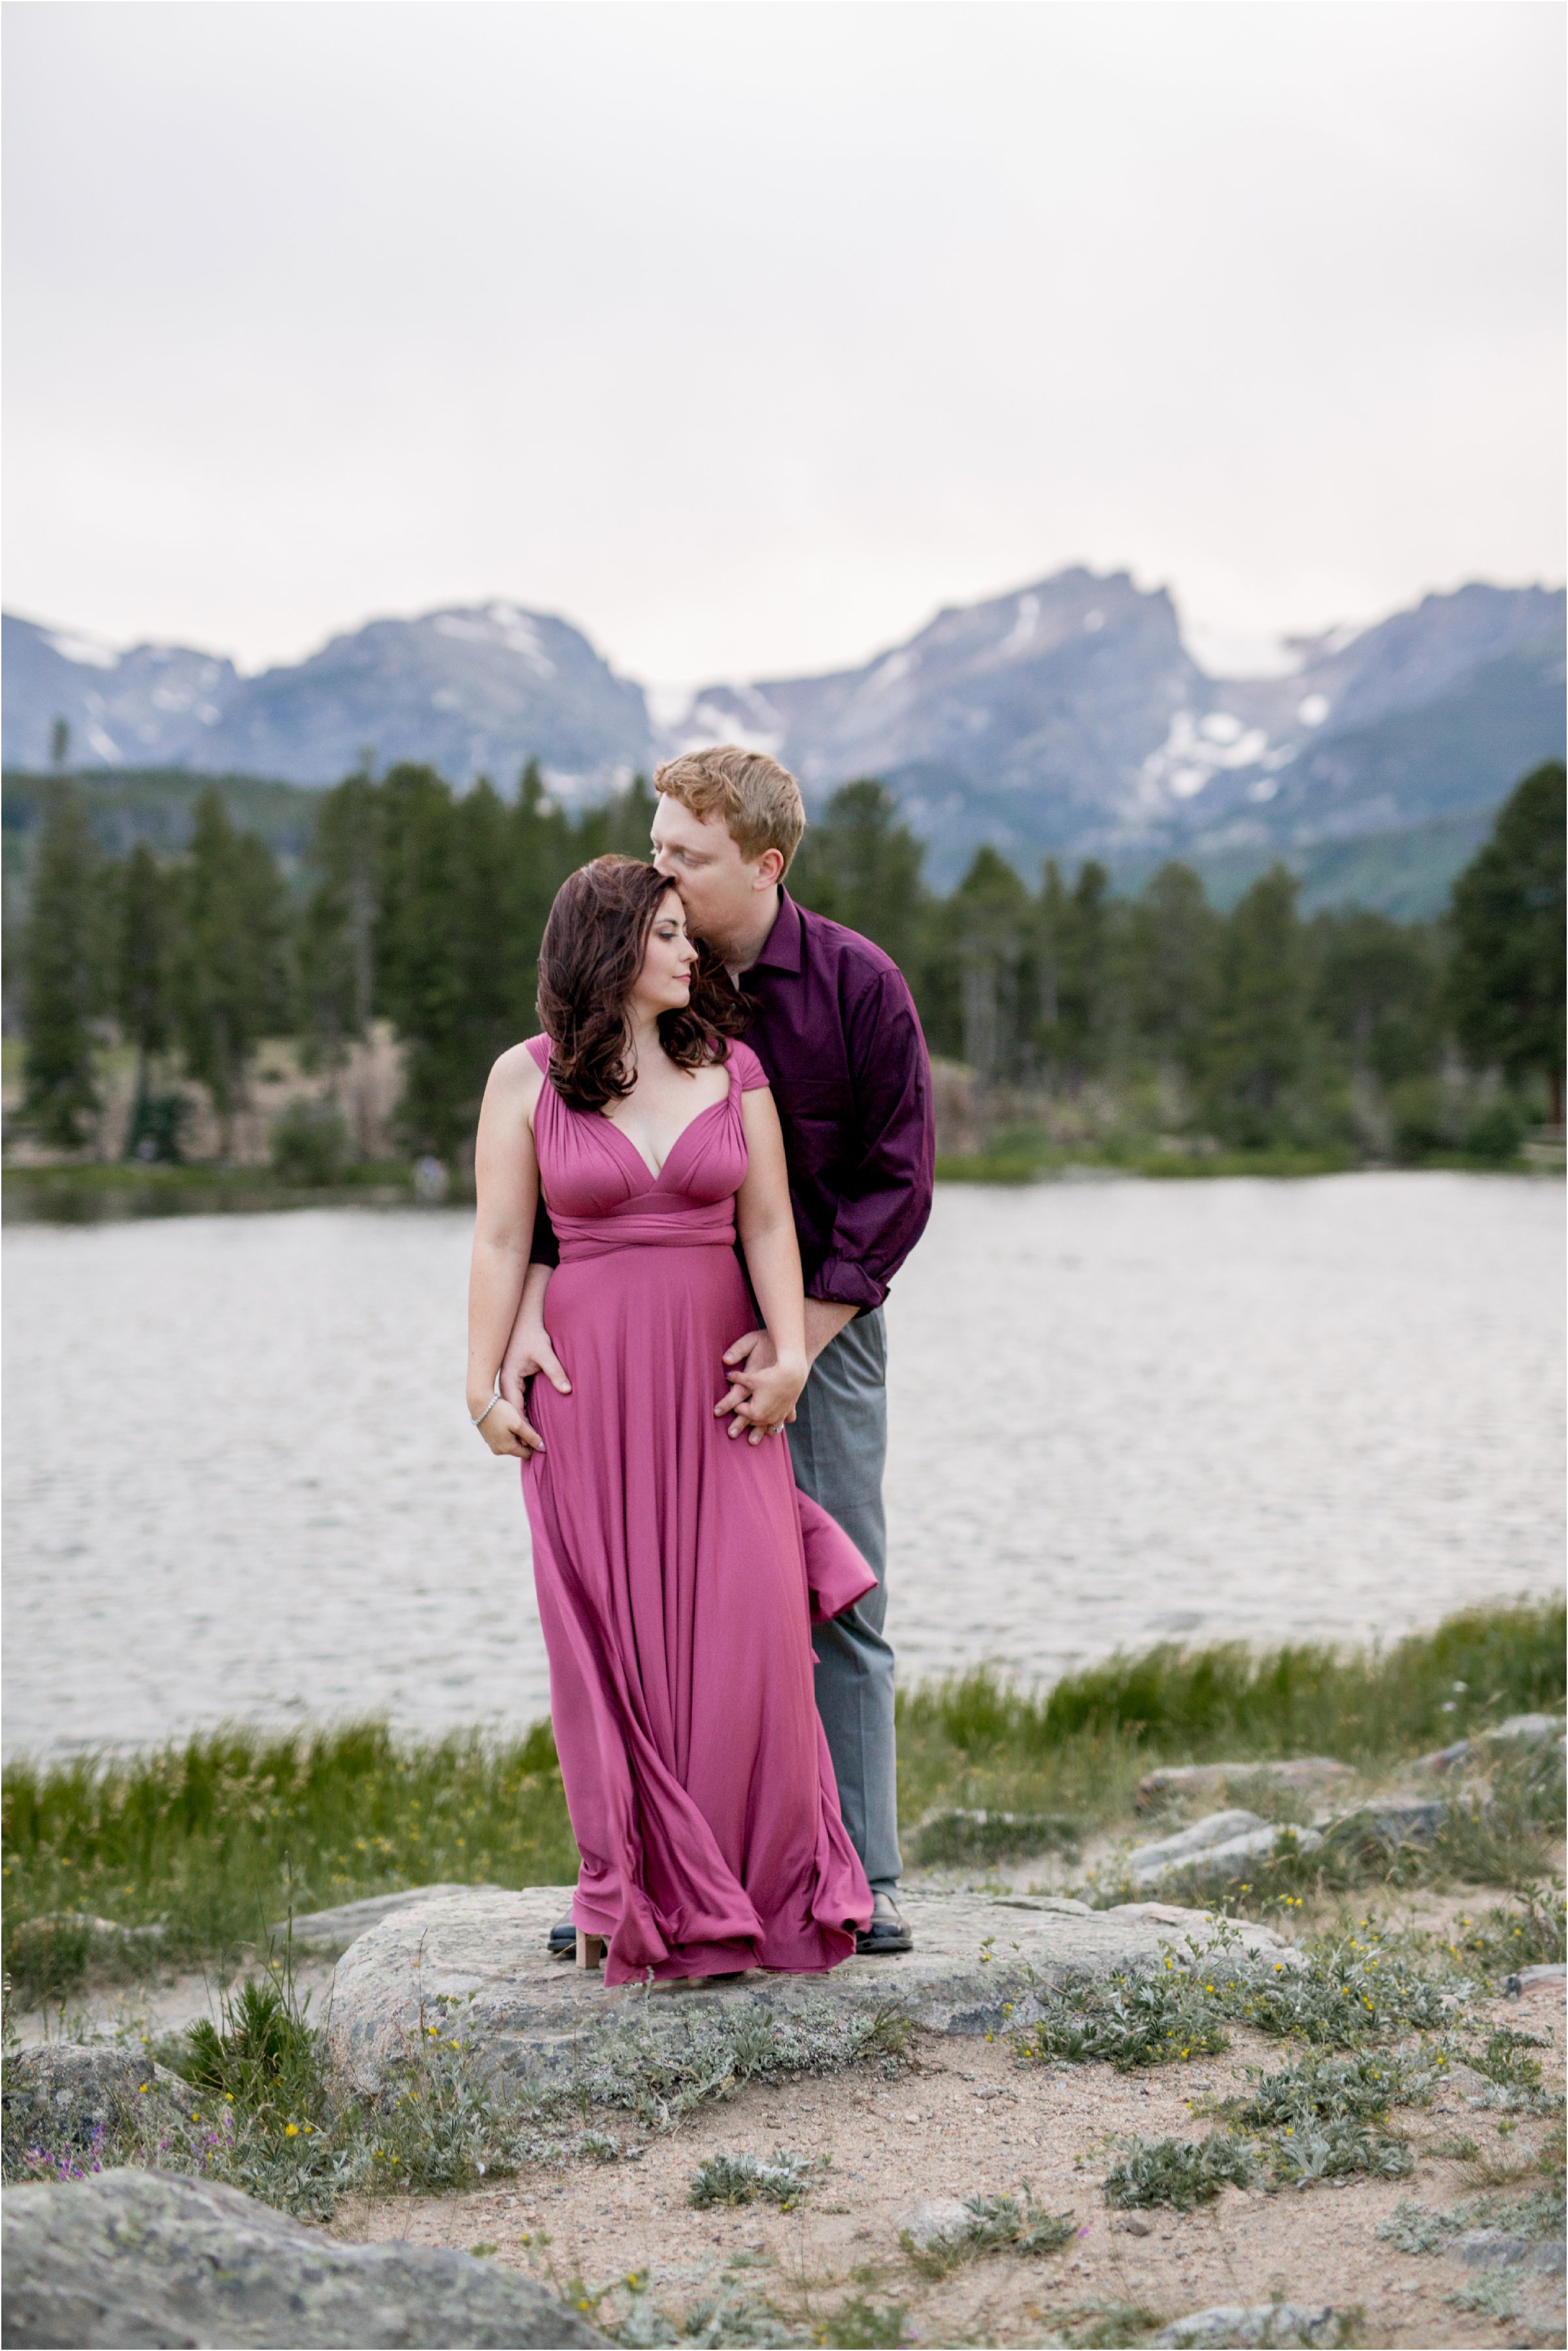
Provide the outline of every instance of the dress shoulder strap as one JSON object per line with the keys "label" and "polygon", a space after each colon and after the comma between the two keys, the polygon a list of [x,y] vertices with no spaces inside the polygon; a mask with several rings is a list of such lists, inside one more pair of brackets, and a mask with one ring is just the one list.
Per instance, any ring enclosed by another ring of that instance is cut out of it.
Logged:
{"label": "dress shoulder strap", "polygon": [[551,1053],[551,1042],[549,1037],[541,1033],[525,1041],[525,1048],[542,1072],[547,1071]]}
{"label": "dress shoulder strap", "polygon": [[727,1056],[733,1075],[737,1081],[742,1092],[754,1091],[769,1086],[770,1081],[759,1059],[752,1048],[741,1040],[728,1040]]}

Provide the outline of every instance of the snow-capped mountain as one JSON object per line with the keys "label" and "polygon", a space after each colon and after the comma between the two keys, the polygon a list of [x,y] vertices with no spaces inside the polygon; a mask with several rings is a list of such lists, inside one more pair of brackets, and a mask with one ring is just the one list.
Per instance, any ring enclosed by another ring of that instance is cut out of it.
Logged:
{"label": "snow-capped mountain", "polygon": [[603,790],[655,756],[643,689],[616,676],[582,634],[560,619],[497,602],[377,622],[334,639],[308,659],[242,679],[230,664],[177,647],[141,646],[120,655],[93,641],[5,616],[4,755],[6,766],[45,766],[55,716],[70,726],[70,760],[84,767],[172,765],[326,786],[353,769],[367,752],[381,768],[399,759],[426,760],[462,784],[482,772],[510,787],[526,759],[537,756],[563,792]]}
{"label": "snow-capped mountain", "polygon": [[229,660],[181,647],[144,644],[120,653],[95,638],[68,631],[46,629],[6,613],[3,621],[5,766],[37,769],[48,765],[55,721],[62,718],[69,728],[68,758],[77,767],[205,764],[198,756],[209,733],[216,726],[240,681]]}
{"label": "snow-capped mountain", "polygon": [[1194,657],[1167,592],[1137,589],[1128,575],[1073,568],[1002,597],[944,611],[912,638],[852,672],[711,685],[655,719],[642,686],[616,675],[582,633],[563,621],[502,601],[369,623],[300,662],[242,679],[228,662],[188,648],[142,645],[122,653],[86,638],[8,616],[5,623],[5,762],[45,766],[56,716],[68,721],[73,766],[173,766],[327,785],[361,761],[429,760],[461,786],[484,772],[509,789],[526,758],[537,758],[560,796],[593,797],[674,747],[735,738],[768,747],[792,768],[813,802],[857,775],[883,777],[930,847],[932,878],[944,886],[983,840],[1031,870],[1042,852],[1137,862],[1160,852],[1207,856],[1390,831],[1494,806],[1529,766],[1563,751],[1563,591],[1469,584],[1364,629],[1290,643],[1263,675],[1218,676]]}
{"label": "snow-capped mountain", "polygon": [[1395,828],[1458,808],[1494,805],[1527,766],[1563,748],[1563,592],[1469,585],[1364,630],[1293,642],[1273,675],[1227,680],[1206,673],[1187,651],[1168,594],[1137,590],[1127,576],[1073,569],[983,604],[944,611],[922,632],[853,673],[703,689],[675,730],[687,742],[737,737],[770,749],[817,791],[852,774],[875,774],[891,782],[943,872],[983,838],[1028,862],[1044,850],[1122,856],[1163,845],[1218,848]]}

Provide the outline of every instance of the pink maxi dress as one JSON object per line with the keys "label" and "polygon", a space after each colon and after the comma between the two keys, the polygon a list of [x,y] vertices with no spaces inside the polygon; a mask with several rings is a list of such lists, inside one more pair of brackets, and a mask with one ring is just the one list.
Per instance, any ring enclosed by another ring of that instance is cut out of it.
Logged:
{"label": "pink maxi dress", "polygon": [[[730,1042],[728,1097],[701,1111],[682,1132],[656,1176],[625,1133],[601,1114],[571,1109],[547,1080],[535,1112],[535,1146],[561,1259],[547,1293],[549,1333],[572,1384],[569,1396],[536,1378],[528,1409],[547,1448],[523,1467],[537,1593],[549,1662],[553,1726],[580,1865],[572,1913],[578,1927],[607,1938],[605,1981],[677,1979],[745,1970],[825,1970],[849,1956],[873,1909],[865,1875],[842,1824],[831,1763],[814,1700],[810,1623],[839,1614],[875,1583],[870,1567],[832,1520],[795,1487],[787,1441],[732,1439],[713,1408],[727,1385],[722,1353],[756,1319],[735,1249],[735,1194],[747,1168],[740,1096],[768,1081],[753,1051]],[[527,1046],[548,1071],[548,1038]]]}

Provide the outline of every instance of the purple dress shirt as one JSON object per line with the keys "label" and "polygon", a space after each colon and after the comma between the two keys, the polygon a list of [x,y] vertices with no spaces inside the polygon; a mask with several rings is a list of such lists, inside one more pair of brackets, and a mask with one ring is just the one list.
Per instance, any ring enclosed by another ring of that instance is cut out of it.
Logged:
{"label": "purple dress shirt", "polygon": [[[779,914],[761,953],[741,982],[755,1008],[746,1036],[767,1072],[783,1133],[806,1295],[871,1310],[882,1305],[892,1278],[918,1239],[929,1217],[934,1185],[935,1134],[929,1059],[911,993],[895,964],[870,940],[800,905],[780,888]],[[558,1262],[555,1237],[541,1196],[531,1255],[537,1262]]]}
{"label": "purple dress shirt", "polygon": [[756,1008],[746,1038],[767,1071],[782,1128],[807,1295],[867,1309],[881,1306],[891,1280],[928,1221],[933,1194],[935,1136],[929,1059],[911,994],[895,963],[868,939],[798,904],[781,888],[779,914],[760,955],[741,983]]}

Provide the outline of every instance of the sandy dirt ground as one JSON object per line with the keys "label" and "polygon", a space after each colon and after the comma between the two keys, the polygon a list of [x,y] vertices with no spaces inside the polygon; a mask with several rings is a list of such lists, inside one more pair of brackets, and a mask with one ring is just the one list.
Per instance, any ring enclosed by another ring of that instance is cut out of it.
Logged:
{"label": "sandy dirt ground", "polygon": [[[1549,2126],[1528,2119],[1500,2136],[1496,2113],[1469,2110],[1459,2094],[1398,2116],[1420,2158],[1412,2178],[1271,2195],[1227,2188],[1217,2203],[1190,2215],[1112,2212],[1099,2189],[1118,2135],[1203,2136],[1206,2103],[1240,2090],[1248,2065],[1273,2069],[1296,2053],[1240,2032],[1224,2056],[1120,2075],[1107,2065],[1019,2068],[1004,2045],[918,2035],[912,2067],[890,2083],[867,2073],[744,2091],[653,2144],[641,2162],[520,2176],[473,2195],[349,2206],[337,2223],[341,2234],[476,2249],[562,2289],[576,2275],[594,2289],[635,2271],[647,2273],[655,2304],[674,2316],[720,2288],[764,2294],[792,2319],[821,2325],[846,2296],[862,2293],[906,2305],[908,2336],[923,2345],[1030,2345],[1122,2305],[1169,2320],[1218,2304],[1258,2305],[1274,2297],[1358,2313],[1353,2341],[1427,2347],[1562,2342],[1561,2285],[1544,2281],[1527,2291],[1522,2316],[1504,2324],[1458,2310],[1443,2297],[1477,2278],[1452,2260],[1399,2254],[1374,2232],[1405,2196],[1446,2209],[1476,2189],[1463,2164],[1423,2151],[1464,2135],[1496,2164],[1525,2166]],[[922,2279],[899,2246],[900,2219],[922,2200],[1017,2190],[1025,2180],[1043,2205],[1073,2213],[1079,2231],[1061,2253],[1041,2259],[991,2253],[939,2283]],[[802,2207],[695,2210],[685,2200],[692,2173],[707,2157],[779,2147],[831,2161]],[[1554,2032],[1552,2060],[1561,2086],[1561,1986],[1542,1985],[1471,2017]]]}

